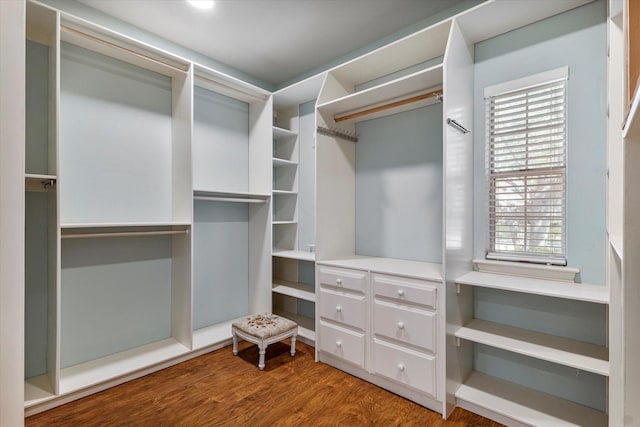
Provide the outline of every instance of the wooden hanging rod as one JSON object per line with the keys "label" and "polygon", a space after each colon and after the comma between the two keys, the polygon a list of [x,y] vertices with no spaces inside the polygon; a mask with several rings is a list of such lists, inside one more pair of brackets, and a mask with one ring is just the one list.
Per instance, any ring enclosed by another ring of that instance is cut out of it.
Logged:
{"label": "wooden hanging rod", "polygon": [[108,41],[100,38],[93,35],[70,27],[62,24],[61,30],[77,35],[109,47],[122,51],[158,65],[172,69],[181,73],[186,73],[187,70],[179,68],[173,65],[161,61],[151,57]]}
{"label": "wooden hanging rod", "polygon": [[440,101],[443,95],[443,90],[440,89],[435,91],[415,96],[368,109],[362,111],[334,117],[334,121],[337,123],[357,118],[374,113],[416,102],[430,98],[435,97]]}

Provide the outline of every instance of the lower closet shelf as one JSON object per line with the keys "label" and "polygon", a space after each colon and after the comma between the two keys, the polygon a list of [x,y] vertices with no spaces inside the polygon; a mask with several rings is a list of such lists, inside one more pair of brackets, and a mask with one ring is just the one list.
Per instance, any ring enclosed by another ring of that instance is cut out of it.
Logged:
{"label": "lower closet shelf", "polygon": [[315,302],[316,299],[315,292],[312,291],[313,287],[314,286],[297,283],[285,281],[274,281],[273,284],[272,292],[293,297],[299,299],[305,300],[306,301]]}
{"label": "lower closet shelf", "polygon": [[172,337],[161,341],[134,348],[130,350],[114,354],[84,363],[66,368],[61,370],[60,387],[60,394],[66,394],[132,373],[160,363],[165,362],[188,353],[190,350]]}
{"label": "lower closet shelf", "polygon": [[282,317],[292,320],[298,324],[298,336],[315,343],[315,320],[311,318],[293,313],[280,310],[275,310],[274,313]]}
{"label": "lower closet shelf", "polygon": [[457,338],[463,339],[551,362],[568,366],[605,376],[609,375],[608,351],[606,347],[513,327],[492,322],[475,319],[459,329],[454,333]]}
{"label": "lower closet shelf", "polygon": [[51,386],[51,380],[49,374],[42,375],[27,379],[24,384],[25,390],[24,389],[25,399],[25,408],[47,400],[54,397],[54,393]]}
{"label": "lower closet shelf", "polygon": [[228,320],[230,321],[223,322],[210,326],[198,329],[193,332],[193,349],[196,350],[204,348],[212,345],[224,343],[232,339],[232,333],[231,331],[233,320]]}
{"label": "lower closet shelf", "polygon": [[498,414],[505,418],[505,422],[513,420],[529,425],[544,426],[569,426],[602,427],[607,425],[607,415],[603,412],[528,388],[477,372],[473,372],[464,384],[459,387],[455,394],[458,406],[481,415]]}

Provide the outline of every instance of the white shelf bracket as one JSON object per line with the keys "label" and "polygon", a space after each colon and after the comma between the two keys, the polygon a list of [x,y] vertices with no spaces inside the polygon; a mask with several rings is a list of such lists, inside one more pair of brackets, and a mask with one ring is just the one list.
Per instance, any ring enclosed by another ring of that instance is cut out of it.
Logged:
{"label": "white shelf bracket", "polygon": [[455,337],[455,343],[456,347],[460,347],[461,345],[461,339],[459,337]]}
{"label": "white shelf bracket", "polygon": [[456,294],[460,294],[461,290],[461,285],[458,283],[455,284],[456,290]]}

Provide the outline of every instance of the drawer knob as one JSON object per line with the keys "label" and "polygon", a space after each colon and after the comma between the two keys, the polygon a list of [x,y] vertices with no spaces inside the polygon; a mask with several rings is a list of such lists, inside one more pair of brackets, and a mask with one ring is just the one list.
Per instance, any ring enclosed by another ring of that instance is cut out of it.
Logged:
{"label": "drawer knob", "polygon": [[341,305],[337,305],[336,307],[336,311],[339,312],[343,311],[342,310],[342,306]]}
{"label": "drawer knob", "polygon": [[400,328],[401,330],[404,329],[405,325],[403,322],[398,322],[397,326],[399,330]]}
{"label": "drawer knob", "polygon": [[336,347],[341,348],[342,346],[342,342],[340,341],[336,341]]}
{"label": "drawer knob", "polygon": [[397,295],[400,297],[404,296],[405,293],[404,290],[400,289],[398,290],[397,291]]}
{"label": "drawer knob", "polygon": [[399,371],[404,372],[405,368],[404,364],[400,363],[397,366]]}
{"label": "drawer knob", "polygon": [[342,279],[338,278],[336,278],[336,283],[337,285],[341,285],[342,283]]}

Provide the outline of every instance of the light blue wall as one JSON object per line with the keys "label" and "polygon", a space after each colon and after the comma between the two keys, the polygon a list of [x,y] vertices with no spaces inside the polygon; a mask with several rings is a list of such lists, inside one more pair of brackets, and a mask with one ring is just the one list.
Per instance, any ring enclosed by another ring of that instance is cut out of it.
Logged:
{"label": "light blue wall", "polygon": [[34,192],[26,192],[25,197],[25,334],[25,379],[47,373],[48,333],[48,237],[47,231],[48,225],[47,209],[48,205],[48,193]]}
{"label": "light blue wall", "polygon": [[26,173],[41,174],[48,174],[48,127],[48,107],[49,73],[49,47],[44,45],[27,40],[26,45],[26,106],[25,167]]}
{"label": "light blue wall", "polygon": [[171,282],[172,260],[171,237],[163,236],[145,236],[141,237],[121,237],[78,239],[63,239],[62,244],[61,297],[61,367],[66,367],[171,337]]}
{"label": "light blue wall", "polygon": [[248,207],[245,203],[225,202],[198,201],[194,203],[193,246],[193,328],[197,329],[246,315],[249,310],[248,244],[249,238],[249,218]]}
{"label": "light blue wall", "polygon": [[485,110],[483,91],[484,87],[568,65],[569,69],[568,96],[568,240],[567,247],[568,265],[580,269],[582,282],[605,285],[606,213],[606,59],[607,52],[606,2],[601,0],[480,43],[475,46],[474,147],[474,210],[474,257],[484,258],[487,241],[487,213],[485,165]]}
{"label": "light blue wall", "polygon": [[356,254],[385,257],[440,263],[442,259],[442,171],[443,158],[442,137],[442,103],[432,105],[385,117],[357,123],[356,130],[359,140],[356,145]]}
{"label": "light blue wall", "polygon": [[249,192],[249,107],[247,103],[207,90],[197,87],[194,91],[194,119],[192,151],[193,179],[193,188],[197,190],[240,192]]}

